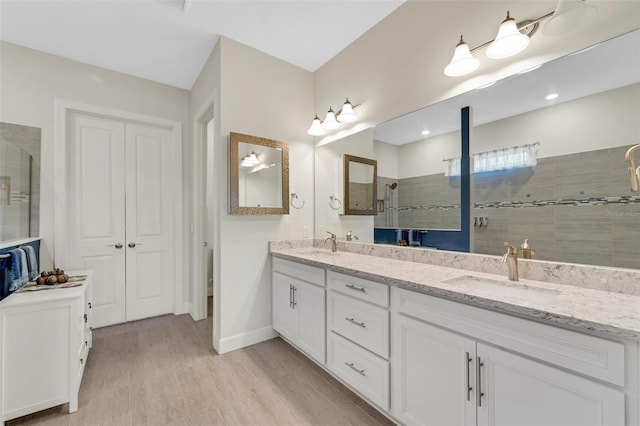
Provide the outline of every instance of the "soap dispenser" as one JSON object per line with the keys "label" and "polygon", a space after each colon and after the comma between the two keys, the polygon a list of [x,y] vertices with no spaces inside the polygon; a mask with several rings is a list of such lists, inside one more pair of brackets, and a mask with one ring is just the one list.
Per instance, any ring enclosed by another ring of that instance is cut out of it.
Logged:
{"label": "soap dispenser", "polygon": [[523,259],[531,259],[532,254],[533,255],[537,255],[537,252],[529,246],[528,239],[525,239],[521,246]]}

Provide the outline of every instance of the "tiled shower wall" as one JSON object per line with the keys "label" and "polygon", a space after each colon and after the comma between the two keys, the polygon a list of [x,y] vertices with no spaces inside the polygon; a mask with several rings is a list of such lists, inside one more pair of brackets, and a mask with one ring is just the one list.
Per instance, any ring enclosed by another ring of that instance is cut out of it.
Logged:
{"label": "tiled shower wall", "polygon": [[612,148],[539,159],[536,167],[509,171],[474,174],[473,199],[475,206],[471,216],[484,216],[489,218],[488,227],[474,228],[474,245],[471,251],[488,254],[502,254],[505,250],[502,242],[508,241],[519,247],[525,238],[529,239],[530,246],[537,251],[536,259],[640,269],[640,194],[631,192],[627,170],[628,162],[624,161],[624,155],[629,146]]}
{"label": "tiled shower wall", "polygon": [[[393,202],[391,213],[395,219],[392,226],[398,228],[437,229],[460,229],[460,177],[445,177],[443,173],[395,180],[383,177],[378,177],[378,200],[384,199],[385,193],[385,184],[390,184],[398,181],[398,187],[392,192]],[[375,220],[375,227],[385,227],[385,214],[378,213]]]}
{"label": "tiled shower wall", "polygon": [[[503,242],[507,241],[519,247],[526,237],[537,252],[536,259],[640,269],[640,193],[631,191],[624,154],[631,145],[619,147],[539,159],[536,167],[505,171],[473,174],[472,200],[474,207],[471,216],[488,217],[488,226],[472,227],[472,252],[497,255],[505,253]],[[459,197],[460,179],[447,177],[442,174],[424,176],[397,180],[397,219],[393,227],[429,229],[457,229],[460,223]],[[384,199],[385,185],[396,180],[378,177],[378,199]],[[379,212],[375,219],[375,227],[385,227],[385,215]]]}

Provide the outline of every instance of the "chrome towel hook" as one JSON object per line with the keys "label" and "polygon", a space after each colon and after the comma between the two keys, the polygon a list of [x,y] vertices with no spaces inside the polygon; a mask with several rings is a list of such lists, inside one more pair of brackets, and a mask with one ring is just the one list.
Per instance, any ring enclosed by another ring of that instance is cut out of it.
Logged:
{"label": "chrome towel hook", "polygon": [[301,205],[297,206],[295,205],[294,200],[296,200],[299,198],[297,194],[295,193],[291,193],[290,198],[290,203],[293,208],[298,209],[302,209],[305,205],[305,200],[302,200],[302,201]]}

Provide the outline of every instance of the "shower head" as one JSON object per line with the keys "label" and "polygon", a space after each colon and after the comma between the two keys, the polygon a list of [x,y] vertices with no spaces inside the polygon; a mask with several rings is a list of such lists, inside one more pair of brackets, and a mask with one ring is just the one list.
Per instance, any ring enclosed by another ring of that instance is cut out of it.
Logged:
{"label": "shower head", "polygon": [[391,190],[395,190],[396,189],[398,184],[396,183],[398,182],[395,182],[391,184],[387,184],[385,185],[391,189]]}
{"label": "shower head", "polygon": [[630,167],[628,167],[628,171],[631,185],[631,191],[635,192],[638,191],[640,183],[640,166],[636,167],[634,161],[634,156],[635,151],[640,150],[640,144],[639,144],[632,147],[626,152],[625,156],[625,160],[630,162]]}

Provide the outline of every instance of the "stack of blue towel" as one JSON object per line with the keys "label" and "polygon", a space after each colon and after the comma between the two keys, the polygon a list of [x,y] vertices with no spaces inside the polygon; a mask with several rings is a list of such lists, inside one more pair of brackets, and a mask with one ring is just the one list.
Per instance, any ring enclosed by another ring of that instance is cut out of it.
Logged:
{"label": "stack of blue towel", "polygon": [[39,269],[36,254],[33,247],[27,245],[7,251],[5,254],[9,254],[11,258],[7,258],[8,268],[4,268],[5,278],[3,281],[1,290],[2,297],[6,297],[9,293],[17,290],[24,286],[31,280],[35,280],[39,273]]}

